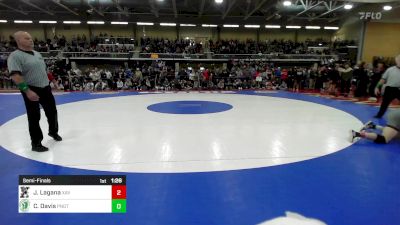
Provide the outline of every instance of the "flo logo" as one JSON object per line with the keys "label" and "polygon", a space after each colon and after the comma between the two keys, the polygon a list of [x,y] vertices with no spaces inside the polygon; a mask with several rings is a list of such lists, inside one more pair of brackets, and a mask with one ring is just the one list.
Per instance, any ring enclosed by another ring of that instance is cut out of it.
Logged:
{"label": "flo logo", "polygon": [[25,212],[29,211],[29,200],[24,200],[26,199],[22,200],[19,202],[19,208],[20,212]]}
{"label": "flo logo", "polygon": [[378,20],[382,19],[382,13],[380,12],[359,12],[360,18],[360,20]]}
{"label": "flo logo", "polygon": [[20,198],[29,198],[29,188],[31,187],[26,187],[22,186],[21,188],[20,186]]}

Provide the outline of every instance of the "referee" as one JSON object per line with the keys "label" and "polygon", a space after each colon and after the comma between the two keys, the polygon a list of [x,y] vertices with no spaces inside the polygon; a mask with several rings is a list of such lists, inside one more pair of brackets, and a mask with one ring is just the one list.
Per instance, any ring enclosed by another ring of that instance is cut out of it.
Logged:
{"label": "referee", "polygon": [[9,73],[12,79],[16,84],[20,90],[24,99],[27,113],[32,147],[32,151],[41,152],[48,151],[48,148],[42,145],[43,135],[39,124],[40,118],[40,104],[42,107],[47,117],[49,126],[48,135],[57,141],[61,141],[62,139],[58,134],[58,130],[57,111],[54,97],[52,94],[46,70],[46,65],[40,53],[33,50],[34,45],[30,34],[23,31],[17,31],[14,35],[18,48],[9,55],[7,62]]}
{"label": "referee", "polygon": [[383,74],[382,78],[377,85],[375,89],[375,93],[377,96],[381,93],[381,89],[384,84],[385,86],[384,91],[383,98],[379,111],[375,117],[376,118],[380,118],[383,116],[391,102],[396,98],[400,101],[400,55],[399,55],[395,57],[396,65],[397,66],[393,66],[386,70],[387,71]]}

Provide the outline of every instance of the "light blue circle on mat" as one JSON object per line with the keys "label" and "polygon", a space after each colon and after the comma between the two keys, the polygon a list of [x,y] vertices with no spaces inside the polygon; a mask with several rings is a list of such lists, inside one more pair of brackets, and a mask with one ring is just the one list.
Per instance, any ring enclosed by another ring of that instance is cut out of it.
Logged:
{"label": "light blue circle on mat", "polygon": [[233,106],[229,104],[219,102],[203,101],[172,101],[170,102],[165,102],[161,103],[153,104],[147,107],[148,110],[160,113],[175,114],[201,114],[216,113],[225,111],[229,110],[233,108]]}

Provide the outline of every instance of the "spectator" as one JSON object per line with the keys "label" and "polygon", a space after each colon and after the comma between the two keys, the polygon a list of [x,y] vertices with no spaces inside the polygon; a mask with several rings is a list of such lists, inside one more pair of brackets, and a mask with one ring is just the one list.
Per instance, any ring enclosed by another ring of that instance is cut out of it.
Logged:
{"label": "spectator", "polygon": [[122,90],[122,89],[124,85],[124,84],[121,79],[118,79],[117,83],[116,81],[116,86],[118,90]]}
{"label": "spectator", "polygon": [[360,62],[353,72],[353,79],[356,80],[356,86],[355,93],[355,97],[363,97],[367,96],[367,89],[369,77],[368,76],[367,71],[365,68],[365,62]]}

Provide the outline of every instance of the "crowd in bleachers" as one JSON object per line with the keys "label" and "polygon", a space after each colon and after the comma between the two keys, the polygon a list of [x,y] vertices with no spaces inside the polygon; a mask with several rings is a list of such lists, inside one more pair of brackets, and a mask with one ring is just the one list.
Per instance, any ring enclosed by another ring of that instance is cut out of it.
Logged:
{"label": "crowd in bleachers", "polygon": [[219,54],[256,54],[260,53],[267,54],[273,53],[292,54],[323,54],[328,55],[337,53],[337,50],[341,47],[349,45],[355,45],[355,41],[343,41],[327,42],[322,40],[318,41],[313,41],[309,40],[302,42],[297,42],[281,40],[266,41],[257,43],[256,41],[250,40],[243,41],[235,40],[222,40],[214,42],[214,41],[209,40],[210,51]]}
{"label": "crowd in bleachers", "polygon": [[[274,53],[291,54],[323,54],[327,55],[336,53],[339,48],[343,46],[357,44],[353,41],[342,41],[328,42],[321,40],[309,40],[302,42],[297,42],[285,40],[268,40],[257,42],[253,40],[240,41],[238,40],[225,40],[213,41],[211,40],[206,43],[201,43],[188,39],[177,39],[173,40],[165,38],[142,38],[139,40],[127,37],[114,37],[110,35],[100,33],[100,34],[89,39],[84,35],[76,35],[72,36],[71,40],[67,41],[63,35],[59,36],[55,35],[52,39],[42,40],[34,39],[35,50],[41,52],[47,52],[53,50],[59,50],[67,52],[127,52],[134,51],[136,46],[141,53],[170,53],[201,54],[207,51],[217,54],[257,54],[261,53],[268,54]],[[9,40],[4,40],[0,41],[0,52],[9,52],[15,50],[15,45],[12,37],[9,37]],[[207,46],[207,49],[203,46]]]}
{"label": "crowd in bleachers", "polygon": [[11,52],[15,50],[16,49],[16,45],[11,42],[12,41],[1,40],[0,43],[0,52]]}
{"label": "crowd in bleachers", "polygon": [[[84,35],[73,35],[70,41],[66,40],[65,36],[54,36],[54,38],[45,40],[39,40],[34,37],[34,50],[41,52],[48,52],[54,50],[58,50],[68,52],[126,52],[133,51],[138,42],[133,39],[125,37],[115,37],[100,33],[100,35],[93,37],[91,41]],[[0,52],[11,52],[16,49],[16,45],[14,40],[11,35],[8,40],[0,40]]]}
{"label": "crowd in bleachers", "polygon": [[[282,68],[266,62],[259,62],[231,61],[225,69],[221,64],[200,66],[196,68],[182,68],[178,71],[174,71],[175,66],[161,61],[143,62],[136,61],[133,66],[113,68],[109,66],[100,68],[94,66],[80,69],[72,69],[65,65],[58,63],[54,58],[47,60],[49,71],[55,78],[60,89],[67,91],[137,90],[192,90],[205,89],[236,90],[253,88],[268,89],[278,89],[298,91],[305,90],[312,90],[335,94],[340,93],[344,95],[366,96],[374,94],[368,89],[378,81],[384,70],[382,63],[378,68],[366,67],[362,64],[354,66],[347,64],[324,65],[310,68],[298,67]],[[343,41],[330,43],[321,41],[307,41],[300,43],[289,41],[266,41],[260,44],[250,40],[244,42],[236,40],[223,41],[209,41],[207,45],[210,51],[222,54],[276,53],[293,54],[331,54],[337,48],[356,43],[349,41]],[[39,51],[60,50],[71,52],[123,52],[132,51],[136,43],[134,39],[115,38],[106,34],[101,34],[90,41],[85,35],[75,35],[69,43],[64,36],[56,36],[52,40],[42,41],[35,40],[35,50]],[[196,43],[192,40],[177,40],[142,38],[140,42],[142,52],[177,53],[195,54],[204,52],[203,45]],[[0,88],[7,88],[14,87],[5,68],[6,56],[0,55]],[[8,52],[16,49],[11,41],[0,41],[0,52]],[[115,48],[120,41],[123,46]],[[325,48],[318,48],[325,45]],[[318,47],[314,49],[309,47]]]}
{"label": "crowd in bleachers", "polygon": [[[196,67],[183,67],[178,71],[174,71],[175,65],[169,65],[161,60],[149,62],[136,62],[128,67],[116,66],[105,66],[99,67],[91,66],[80,69],[68,69],[62,62],[48,62],[49,73],[56,79],[59,89],[66,91],[94,91],[117,90],[160,90],[164,91],[195,90],[232,90],[255,89],[302,91],[312,91],[335,95],[339,95],[359,97],[369,97],[374,96],[373,90],[386,68],[384,63],[376,63],[374,67],[362,63],[352,66],[348,63],[326,65],[309,67],[286,67],[282,68],[271,63],[259,62],[231,61],[224,69],[221,65],[200,65]],[[7,71],[2,68],[0,88],[10,88],[12,84],[7,75]]]}
{"label": "crowd in bleachers", "polygon": [[201,43],[197,43],[193,40],[185,39],[180,39],[172,40],[160,38],[161,39],[155,38],[141,38],[141,52],[144,53],[176,53],[195,54],[199,54],[203,53],[203,47]]}

